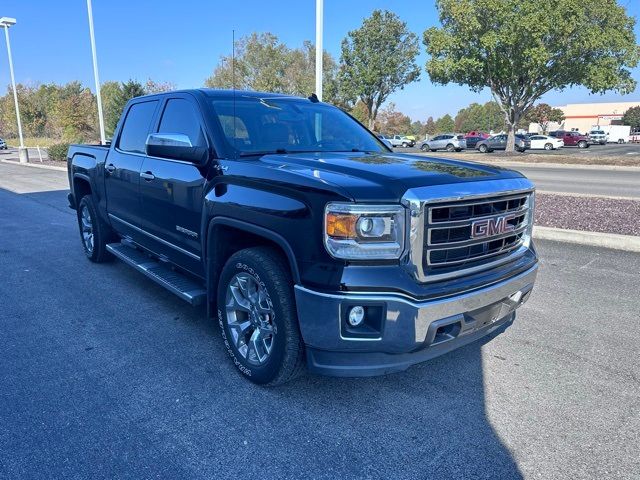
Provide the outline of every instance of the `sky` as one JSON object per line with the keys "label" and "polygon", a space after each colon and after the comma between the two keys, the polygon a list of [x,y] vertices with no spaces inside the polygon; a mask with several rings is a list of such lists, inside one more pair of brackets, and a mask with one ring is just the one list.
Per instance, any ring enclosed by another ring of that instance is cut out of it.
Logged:
{"label": "sky", "polygon": [[[234,2],[213,0],[148,1],[144,0],[92,0],[100,81],[136,79],[143,82],[150,78],[157,81],[172,82],[179,88],[199,88],[212,72],[220,57],[231,52],[232,29],[236,31],[236,38],[255,32],[272,32],[290,47],[300,47],[304,40],[315,41],[315,0],[239,0]],[[17,82],[34,84],[51,82],[60,83],[77,80],[90,87],[94,86],[86,0],[1,0],[0,16],[16,17],[18,23],[9,30]],[[424,29],[439,24],[437,12],[433,0],[324,0],[324,48],[338,60],[340,53],[340,43],[349,31],[357,28],[374,9],[389,9],[398,14],[421,40]],[[473,102],[484,102],[491,99],[489,91],[477,94],[460,85],[436,86],[430,82],[424,68],[427,57],[422,44],[418,63],[422,69],[420,80],[391,95],[388,101],[394,102],[399,110],[416,120],[425,121],[428,116],[438,117],[446,113],[453,115],[460,109]],[[541,100],[555,106],[569,103],[617,101],[640,101],[640,88],[625,97],[617,94],[591,95],[583,88],[573,88],[560,92],[550,92]],[[0,90],[10,83],[5,39],[0,36]],[[640,17],[640,0],[620,0],[631,16]],[[640,68],[636,68],[632,75],[640,82]],[[636,25],[636,34],[640,39],[640,26]]]}

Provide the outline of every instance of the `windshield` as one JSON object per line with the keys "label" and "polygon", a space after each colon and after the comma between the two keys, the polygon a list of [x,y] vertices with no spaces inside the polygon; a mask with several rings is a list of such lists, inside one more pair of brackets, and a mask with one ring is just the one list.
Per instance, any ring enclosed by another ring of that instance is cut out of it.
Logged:
{"label": "windshield", "polygon": [[247,156],[271,153],[321,152],[387,152],[388,150],[375,136],[338,108],[329,105],[296,98],[261,98],[239,96],[234,103],[233,99],[212,100],[213,109],[225,135],[229,149],[234,155]]}

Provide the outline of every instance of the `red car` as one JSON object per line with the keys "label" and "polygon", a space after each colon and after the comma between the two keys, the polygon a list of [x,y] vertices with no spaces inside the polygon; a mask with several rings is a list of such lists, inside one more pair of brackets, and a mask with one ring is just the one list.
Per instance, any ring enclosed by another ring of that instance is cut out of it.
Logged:
{"label": "red car", "polygon": [[490,138],[490,134],[480,131],[470,131],[465,135],[465,139],[467,138],[474,137],[478,137],[482,139]]}
{"label": "red car", "polygon": [[565,146],[576,146],[580,148],[589,148],[589,137],[578,132],[572,131],[557,131],[555,132],[550,132],[549,135],[563,140]]}

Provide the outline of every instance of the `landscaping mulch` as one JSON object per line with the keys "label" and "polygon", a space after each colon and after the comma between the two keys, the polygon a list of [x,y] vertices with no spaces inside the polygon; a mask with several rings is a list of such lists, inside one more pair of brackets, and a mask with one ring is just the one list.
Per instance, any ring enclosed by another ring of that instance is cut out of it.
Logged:
{"label": "landscaping mulch", "polygon": [[640,236],[640,200],[625,200],[600,197],[572,196],[565,195],[543,194],[537,193],[536,197],[535,214],[535,224],[541,226],[577,230]]}

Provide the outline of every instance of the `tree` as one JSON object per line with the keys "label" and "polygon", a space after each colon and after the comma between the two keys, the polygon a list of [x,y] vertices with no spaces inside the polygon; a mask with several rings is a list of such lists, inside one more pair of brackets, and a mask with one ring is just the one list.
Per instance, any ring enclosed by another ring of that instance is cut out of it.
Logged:
{"label": "tree", "polygon": [[380,112],[376,124],[377,129],[376,130],[390,135],[403,134],[407,134],[411,128],[411,118],[396,110],[396,106],[394,103],[390,103],[387,107]]}
{"label": "tree", "polygon": [[97,118],[95,114],[97,108],[96,99],[92,92],[77,81],[66,84],[60,91],[57,112],[59,124],[62,130],[62,140],[66,142],[76,142],[80,143],[95,139],[96,136]]}
{"label": "tree", "polygon": [[624,125],[628,125],[632,127],[632,130],[636,130],[640,129],[640,106],[635,106],[637,107],[632,107],[627,110],[623,115],[622,122]]}
{"label": "tree", "polygon": [[548,133],[548,127],[550,122],[561,123],[564,119],[564,112],[560,109],[551,107],[551,106],[545,103],[540,103],[531,108],[529,112],[527,113],[526,118],[529,122],[533,122],[539,124],[545,134]]}
{"label": "tree", "polygon": [[107,82],[102,85],[101,91],[104,111],[105,125],[105,132],[108,137],[113,135],[119,119],[125,106],[130,99],[143,95],[147,93],[144,86],[140,82],[131,79],[126,82]]}
{"label": "tree", "polygon": [[521,119],[538,99],[547,92],[582,84],[594,94],[614,90],[624,94],[634,90],[636,83],[629,70],[637,65],[640,53],[633,30],[636,21],[614,0],[557,0],[553,2],[536,2],[528,0],[436,0],[442,27],[432,27],[424,32],[423,41],[430,56],[425,68],[435,84],[455,83],[468,86],[476,92],[489,88],[504,115],[509,135],[507,151],[514,151],[514,130]]}
{"label": "tree", "polygon": [[504,126],[504,115],[496,102],[488,102],[483,105],[477,103],[473,103],[467,107],[460,110],[455,118],[455,130],[460,132],[479,131],[483,131],[488,132],[496,130],[502,130]]}
{"label": "tree", "polygon": [[340,88],[348,96],[360,99],[367,108],[368,114],[367,122],[370,129],[374,129],[374,124],[380,107],[391,93],[418,79],[420,70],[415,61],[419,51],[418,39],[415,34],[408,31],[406,24],[394,12],[375,10],[371,16],[365,20],[359,29],[350,31],[342,43],[341,63],[338,77]]}
{"label": "tree", "polygon": [[150,94],[161,93],[176,90],[176,85],[172,82],[159,82],[152,80],[154,79],[148,78],[144,86],[144,90],[146,94]]}
{"label": "tree", "polygon": [[435,122],[434,121],[433,117],[429,116],[425,124],[425,133],[430,136],[436,134],[437,130],[437,127]]}
{"label": "tree", "polygon": [[367,108],[364,103],[359,100],[355,104],[350,110],[349,113],[359,121],[364,124],[366,124],[368,119],[369,115]]}
{"label": "tree", "polygon": [[445,114],[444,116],[436,120],[435,124],[437,133],[441,133],[452,132],[455,130],[455,123],[453,119],[449,114]]}
{"label": "tree", "polygon": [[[207,87],[274,92],[284,93],[306,97],[315,91],[315,45],[308,41],[304,42],[302,48],[293,49],[280,42],[276,35],[269,33],[255,33],[235,41],[235,59],[231,56],[222,56],[212,75],[204,81]],[[326,50],[323,54],[323,100],[348,109],[354,104],[339,91],[336,78],[338,68],[335,60]]]}

